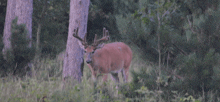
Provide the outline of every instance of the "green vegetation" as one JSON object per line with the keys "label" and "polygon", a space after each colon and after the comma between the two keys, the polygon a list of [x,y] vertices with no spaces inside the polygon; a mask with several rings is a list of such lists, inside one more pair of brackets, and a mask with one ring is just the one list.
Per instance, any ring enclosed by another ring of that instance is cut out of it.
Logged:
{"label": "green vegetation", "polygon": [[30,71],[28,64],[34,57],[35,49],[35,47],[31,46],[30,48],[29,45],[30,39],[27,39],[27,31],[24,24],[22,24],[18,25],[17,22],[18,18],[15,18],[12,22],[11,31],[12,33],[10,41],[11,40],[12,49],[11,50],[7,52],[6,59],[3,59],[3,57],[1,54],[1,65],[0,69],[1,73],[1,76],[6,76],[15,75],[22,76],[26,74]]}
{"label": "green vegetation", "polygon": [[[84,70],[84,74],[82,82],[80,83],[69,81],[63,84],[62,79],[62,62],[58,57],[55,59],[45,58],[40,61],[35,59],[33,65],[33,77],[27,76],[22,78],[14,76],[2,77],[0,80],[0,98],[1,102],[40,102],[44,100],[46,102],[88,102],[101,101],[101,102],[105,101],[109,102],[116,101],[122,102],[145,101],[154,102],[158,100],[158,97],[163,97],[163,102],[171,101],[184,102],[184,100],[191,100],[195,102],[201,102],[202,95],[195,97],[193,95],[186,93],[182,94],[174,90],[169,93],[168,95],[166,91],[161,91],[161,92],[154,90],[150,87],[146,87],[147,83],[149,85],[155,83],[152,73],[156,70],[141,58],[140,60],[140,54],[135,54],[131,66],[131,73],[133,69],[137,73],[142,73],[143,76],[135,77],[132,73],[129,77],[129,82],[125,83],[121,82],[119,86],[118,94],[114,83],[109,76],[109,82],[102,83],[100,77],[98,85],[94,90],[93,83],[91,77],[91,73],[87,65]],[[208,94],[210,97],[214,97],[217,93],[213,91]],[[132,48],[135,53],[142,52],[136,48]],[[138,77],[139,81],[136,83],[137,79],[133,79]],[[123,78],[119,75],[121,80]],[[144,67],[148,66],[147,69]]]}
{"label": "green vegetation", "polygon": [[[64,84],[62,81],[62,62],[65,50],[68,29],[69,9],[69,0],[65,0],[61,2],[58,0],[34,0],[33,27],[33,42],[35,45],[37,38],[36,34],[40,24],[41,25],[40,40],[40,57],[35,57],[27,55],[17,54],[26,58],[33,63],[29,70],[24,70],[22,65],[19,72],[11,74],[15,69],[16,61],[12,55],[13,61],[7,61],[3,59],[2,53],[0,53],[0,102],[37,102],[41,101],[50,102],[86,102],[101,101],[131,102],[135,101],[152,102],[220,102],[220,61],[219,57],[220,51],[220,2],[217,0],[111,0],[91,0],[88,25],[88,41],[91,43],[96,32],[100,38],[102,32],[102,28],[105,27],[110,31],[111,42],[118,41],[124,42],[130,46],[133,52],[133,56],[132,63],[130,67],[129,82],[125,83],[120,80],[119,89],[115,90],[115,84],[110,77],[108,82],[104,83],[99,79],[97,87],[94,88],[90,70],[86,64],[85,66],[81,83],[74,82],[69,80]],[[20,36],[25,33],[24,24],[16,27],[19,31]],[[4,11],[1,15],[5,13],[5,5],[7,0],[2,0],[0,4]],[[0,16],[0,25],[4,26],[4,17]],[[2,39],[0,39],[0,52],[3,47]],[[22,46],[26,46],[26,40],[21,40]],[[17,52],[28,51],[24,49],[17,49]],[[0,37],[2,37],[3,30],[1,27]],[[21,78],[20,72],[25,72]]]}

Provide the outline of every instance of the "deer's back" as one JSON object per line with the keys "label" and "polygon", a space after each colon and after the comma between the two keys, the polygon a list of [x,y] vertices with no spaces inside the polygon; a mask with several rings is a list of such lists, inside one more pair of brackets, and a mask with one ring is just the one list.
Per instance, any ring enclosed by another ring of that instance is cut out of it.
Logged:
{"label": "deer's back", "polygon": [[93,63],[95,68],[96,67],[102,71],[104,74],[105,72],[108,73],[110,71],[117,71],[121,70],[121,69],[129,66],[131,62],[132,58],[132,52],[129,46],[128,46],[122,42],[115,42],[113,43],[105,44],[102,48],[98,49],[95,51],[93,59],[94,63]]}

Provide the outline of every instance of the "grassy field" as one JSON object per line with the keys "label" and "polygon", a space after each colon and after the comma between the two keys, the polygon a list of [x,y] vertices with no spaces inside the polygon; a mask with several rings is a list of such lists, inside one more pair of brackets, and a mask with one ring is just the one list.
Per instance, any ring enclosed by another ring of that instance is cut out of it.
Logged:
{"label": "grassy field", "polygon": [[[144,86],[134,86],[136,85],[133,81],[132,83],[133,77],[130,72],[129,78],[129,83],[123,83],[120,73],[120,79],[119,90],[115,90],[115,84],[109,76],[109,81],[104,84],[99,77],[99,82],[96,88],[94,88],[92,79],[91,78],[91,74],[89,68],[85,66],[82,80],[81,84],[73,81],[68,81],[63,85],[62,78],[62,57],[59,56],[55,59],[51,59],[47,58],[41,59],[34,59],[33,64],[32,77],[27,76],[23,78],[19,78],[15,76],[5,77],[0,79],[0,102],[95,102],[131,102],[135,101],[150,102],[159,102],[157,101],[165,102],[169,101],[178,102],[186,102],[184,101],[191,102],[200,102],[202,99],[201,95],[196,99],[190,95],[182,95],[175,91],[172,91],[172,98],[168,98],[164,97],[163,92],[156,90],[148,90],[148,88]],[[132,63],[129,72],[133,71],[137,72],[144,71],[149,74],[155,68],[140,57],[143,53],[139,51],[139,48],[132,47],[133,53],[133,58]],[[210,92],[209,94],[210,98],[215,92]]]}

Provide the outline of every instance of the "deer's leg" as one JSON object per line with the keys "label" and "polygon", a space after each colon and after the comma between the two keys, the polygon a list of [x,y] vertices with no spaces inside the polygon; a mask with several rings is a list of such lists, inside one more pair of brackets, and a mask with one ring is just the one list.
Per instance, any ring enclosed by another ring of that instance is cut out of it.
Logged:
{"label": "deer's leg", "polygon": [[112,81],[113,80],[117,83],[119,83],[119,80],[118,73],[111,73],[112,77]]}
{"label": "deer's leg", "polygon": [[97,80],[96,73],[93,72],[92,75],[93,82],[94,86],[95,89],[97,85]]}
{"label": "deer's leg", "polygon": [[123,69],[121,70],[123,81],[126,82],[127,78],[126,79],[125,69]]}
{"label": "deer's leg", "polygon": [[129,73],[129,66],[128,68],[124,68],[122,71],[122,74],[124,82],[127,82]]}
{"label": "deer's leg", "polygon": [[108,77],[108,74],[104,74],[106,75],[103,75],[103,82],[106,82]]}
{"label": "deer's leg", "polygon": [[94,84],[94,89],[96,87],[97,83],[97,77],[96,72],[95,72],[90,64],[87,64],[89,67],[91,71],[92,75],[93,82]]}
{"label": "deer's leg", "polygon": [[118,73],[111,73],[112,79],[113,80],[116,82],[116,89],[118,89],[119,80]]}
{"label": "deer's leg", "polygon": [[118,73],[111,73],[112,78],[116,83],[116,94],[114,95],[118,96],[118,92],[119,84],[119,80]]}

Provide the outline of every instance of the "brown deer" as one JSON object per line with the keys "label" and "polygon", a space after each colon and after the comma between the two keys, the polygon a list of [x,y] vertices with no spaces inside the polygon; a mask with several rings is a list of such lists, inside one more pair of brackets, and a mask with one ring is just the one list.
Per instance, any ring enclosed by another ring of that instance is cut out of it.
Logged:
{"label": "brown deer", "polygon": [[132,52],[129,46],[128,46],[122,42],[116,42],[105,44],[100,44],[101,42],[110,40],[109,39],[109,32],[104,27],[103,30],[103,36],[101,39],[97,40],[97,35],[95,35],[94,42],[93,44],[89,45],[87,44],[86,39],[86,34],[83,40],[78,35],[78,29],[79,28],[75,29],[74,30],[73,36],[79,40],[79,45],[84,49],[86,57],[86,62],[90,69],[92,73],[92,76],[95,82],[96,82],[96,78],[98,74],[104,75],[103,80],[104,81],[108,80],[107,79],[107,75],[109,72],[112,76],[112,79],[119,83],[119,79],[118,74],[120,72],[122,72],[122,74],[124,82],[127,82],[128,78],[129,71],[129,67],[132,59]]}

